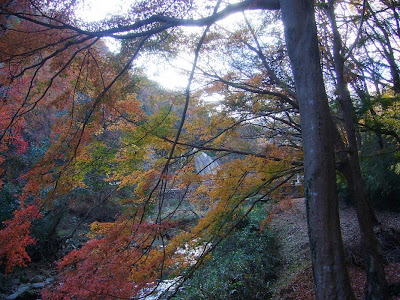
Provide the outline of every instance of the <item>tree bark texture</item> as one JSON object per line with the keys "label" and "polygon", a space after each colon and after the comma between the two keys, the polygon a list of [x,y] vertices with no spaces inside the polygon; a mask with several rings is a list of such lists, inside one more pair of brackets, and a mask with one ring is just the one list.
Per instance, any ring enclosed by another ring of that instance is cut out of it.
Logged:
{"label": "tree bark texture", "polygon": [[345,265],[339,218],[336,184],[333,131],[329,108],[321,70],[314,12],[314,0],[280,0],[286,42],[296,86],[300,111],[304,154],[305,178],[305,187],[308,228],[313,267],[314,280],[317,299],[354,299]]}
{"label": "tree bark texture", "polygon": [[365,291],[365,299],[386,299],[387,284],[384,271],[383,260],[381,256],[380,246],[375,236],[373,229],[373,224],[371,210],[365,192],[359,162],[355,125],[355,119],[354,110],[349,91],[344,76],[345,72],[344,67],[344,59],[341,53],[342,47],[342,43],[335,19],[333,1],[330,1],[328,12],[332,27],[334,39],[333,49],[335,66],[337,91],[339,95],[339,100],[342,110],[345,127],[348,143],[348,151],[349,157],[348,161],[351,174],[351,184],[350,189],[356,205],[357,214],[361,235],[361,240],[363,245],[365,260],[365,267],[367,275],[367,279]]}

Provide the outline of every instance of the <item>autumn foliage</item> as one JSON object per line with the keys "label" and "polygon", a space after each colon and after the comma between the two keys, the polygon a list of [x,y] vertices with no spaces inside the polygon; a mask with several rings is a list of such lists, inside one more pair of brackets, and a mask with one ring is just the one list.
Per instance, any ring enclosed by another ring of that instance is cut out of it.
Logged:
{"label": "autumn foliage", "polygon": [[[92,201],[114,201],[119,211],[113,222],[93,222],[87,237],[88,241],[79,248],[71,251],[57,263],[59,279],[42,293],[45,299],[127,298],[152,291],[162,279],[169,275],[190,274],[220,241],[226,237],[249,212],[256,203],[264,201],[284,188],[293,174],[300,171],[292,162],[301,159],[301,152],[296,149],[279,149],[273,144],[261,144],[253,150],[251,143],[243,143],[242,136],[246,130],[253,130],[253,125],[245,120],[239,122],[227,112],[220,113],[214,107],[195,98],[189,108],[188,121],[184,126],[180,142],[173,154],[176,158],[167,160],[180,118],[183,97],[178,94],[164,91],[143,78],[129,73],[129,55],[116,57],[107,53],[101,41],[69,30],[46,29],[45,24],[8,20],[10,29],[2,38],[2,84],[7,87],[6,101],[0,108],[5,117],[1,124],[2,133],[1,152],[12,150],[19,155],[29,154],[34,145],[25,123],[49,125],[35,133],[35,142],[47,141],[48,145],[29,167],[17,177],[22,186],[20,193],[15,196],[21,207],[0,231],[2,242],[0,256],[9,273],[16,266],[24,266],[30,260],[25,248],[36,241],[30,234],[31,226],[41,215],[59,207],[73,210],[86,200],[82,195],[91,194],[95,185],[101,186],[106,193]],[[209,148],[242,153],[251,155],[222,160],[223,167],[210,174],[202,174],[194,165],[196,153],[191,145],[200,141]],[[198,218],[191,230],[179,230],[175,215],[188,205]],[[167,189],[185,190],[191,195],[190,200],[183,197],[172,206],[164,197]],[[243,95],[230,97],[231,101],[239,101]],[[162,247],[154,245],[155,241],[161,241]],[[56,25],[60,20],[54,19],[51,24]],[[32,9],[29,5],[21,7],[26,10]],[[43,59],[36,62],[39,53]],[[145,97],[149,104],[140,100]],[[36,36],[29,31],[38,31]],[[254,113],[261,111],[261,105]]]}
{"label": "autumn foliage", "polygon": [[[88,23],[78,19],[74,10],[79,1],[12,0],[0,2],[0,196],[5,199],[4,221],[0,227],[0,264],[6,273],[28,264],[31,245],[42,242],[32,234],[34,226],[43,226],[43,239],[59,245],[55,252],[57,279],[42,292],[45,299],[127,299],[149,295],[166,278],[178,278],[180,284],[194,273],[231,233],[238,229],[254,207],[274,200],[281,203],[260,221],[260,232],[278,210],[290,210],[293,195],[302,194],[303,163],[302,134],[299,99],[282,29],[281,14],[265,10],[268,1],[218,2],[216,7],[208,3],[184,0],[133,1],[126,16],[114,16],[100,22]],[[362,152],[374,153],[369,147],[378,140],[380,156],[388,149],[393,158],[386,167],[397,176],[400,172],[398,159],[399,129],[399,91],[398,68],[391,44],[399,26],[396,18],[385,23],[367,2],[379,2],[386,14],[395,16],[398,12],[383,1],[353,1],[349,7],[350,20],[346,21],[349,36],[364,36],[353,47],[345,45],[342,52],[358,50],[345,58],[352,62],[344,77],[351,89],[351,97],[357,99],[353,124],[359,130]],[[348,154],[348,139],[339,103],[331,48],[333,43],[324,3],[317,2],[316,19],[319,23],[321,63],[324,73],[331,114],[335,135],[334,147],[338,171],[345,170]],[[156,64],[149,58],[156,54],[171,62],[177,53],[194,57],[186,91],[168,91],[146,78],[144,70],[136,64],[139,58],[151,65]],[[242,11],[240,24],[223,29],[222,17]],[[103,37],[122,41],[119,53],[110,53]],[[181,25],[204,26],[203,37],[196,33],[187,34],[179,29]],[[364,25],[384,32],[373,37],[362,31]],[[367,50],[383,39],[382,50],[371,56]],[[202,155],[209,159],[207,166],[196,163]],[[217,103],[209,100],[214,96],[221,100]],[[389,72],[395,82],[391,89]],[[387,65],[374,61],[387,59]],[[376,93],[367,91],[375,85]],[[357,21],[361,12],[365,20]],[[344,5],[341,1],[327,1]]]}
{"label": "autumn foliage", "polygon": [[39,209],[36,205],[29,205],[29,206],[14,212],[14,217],[11,219],[3,222],[4,229],[0,230],[0,264],[5,264],[5,269],[6,273],[12,272],[15,267],[25,267],[30,260],[30,258],[26,252],[26,248],[31,245],[35,244],[35,239],[30,235],[30,231],[33,221],[38,220],[41,216]]}
{"label": "autumn foliage", "polygon": [[95,237],[78,250],[74,250],[56,264],[60,272],[62,285],[57,286],[54,290],[48,290],[42,295],[46,299],[53,299],[78,298],[87,299],[101,297],[105,299],[114,298],[128,298],[145,287],[149,287],[146,283],[155,281],[158,276],[157,271],[161,257],[153,254],[153,250],[148,250],[152,242],[151,236],[161,229],[158,225],[144,224],[136,227],[128,218],[112,224],[92,224],[92,233]]}

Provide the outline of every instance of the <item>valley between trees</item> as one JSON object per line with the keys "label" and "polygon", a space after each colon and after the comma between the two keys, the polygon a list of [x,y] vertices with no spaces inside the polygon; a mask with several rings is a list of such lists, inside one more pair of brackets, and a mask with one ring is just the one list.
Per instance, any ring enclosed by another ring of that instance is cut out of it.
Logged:
{"label": "valley between trees", "polygon": [[[400,158],[399,153],[400,38],[399,3],[389,0],[334,1],[286,0],[201,1],[177,0],[132,1],[125,11],[96,22],[88,22],[79,17],[82,1],[5,0],[0,3],[0,229],[0,296],[6,299],[358,299],[397,299],[400,294]],[[169,64],[188,78],[185,90],[171,90],[149,79],[148,69]],[[108,48],[111,39],[120,46],[112,53]]]}

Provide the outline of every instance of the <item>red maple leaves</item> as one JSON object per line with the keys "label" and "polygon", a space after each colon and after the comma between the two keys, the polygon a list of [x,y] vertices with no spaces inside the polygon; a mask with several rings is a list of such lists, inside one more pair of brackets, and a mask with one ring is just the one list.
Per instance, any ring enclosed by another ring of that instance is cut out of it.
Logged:
{"label": "red maple leaves", "polygon": [[26,251],[26,247],[36,243],[35,239],[30,236],[30,228],[32,224],[32,221],[41,218],[41,215],[37,206],[35,205],[30,205],[14,212],[14,217],[11,219],[3,222],[5,228],[0,231],[0,265],[5,263],[5,269],[6,273],[10,273],[16,266],[20,267],[27,265],[25,264],[31,260]]}

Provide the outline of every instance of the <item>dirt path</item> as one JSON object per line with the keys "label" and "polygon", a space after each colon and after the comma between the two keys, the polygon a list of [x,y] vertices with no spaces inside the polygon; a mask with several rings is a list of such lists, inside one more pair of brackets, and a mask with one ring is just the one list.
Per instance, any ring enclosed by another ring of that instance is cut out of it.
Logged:
{"label": "dirt path", "polygon": [[[277,233],[281,250],[283,262],[282,269],[275,287],[275,294],[274,299],[314,299],[313,285],[311,268],[310,253],[308,239],[304,198],[286,200],[282,203],[276,204],[272,209],[274,214],[270,224],[270,228]],[[344,207],[340,211],[341,226],[349,273],[354,291],[357,299],[363,299],[363,289],[365,281],[365,275],[363,269],[362,248],[360,244],[359,230],[356,213],[353,207]],[[396,284],[400,287],[400,213],[392,212],[382,212],[377,212],[377,217],[381,224],[376,230],[376,234],[382,245],[383,255],[387,265],[385,269],[389,284]],[[391,299],[400,299],[400,296],[395,296]]]}

